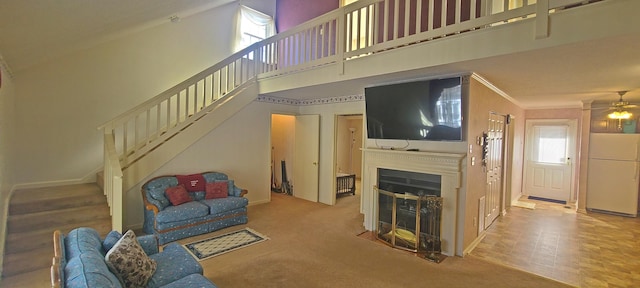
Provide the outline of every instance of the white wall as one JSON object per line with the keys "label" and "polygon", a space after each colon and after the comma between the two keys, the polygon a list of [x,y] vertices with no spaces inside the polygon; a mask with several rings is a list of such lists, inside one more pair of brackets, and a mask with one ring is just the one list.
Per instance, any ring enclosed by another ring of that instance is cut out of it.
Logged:
{"label": "white wall", "polygon": [[[14,139],[14,116],[15,118],[14,108],[16,97],[13,80],[10,77],[7,71],[0,60],[0,73],[2,76],[0,87],[0,208],[0,255],[4,255],[4,247],[6,231],[6,223],[8,211],[8,204],[9,198],[14,181],[12,168],[14,163],[12,150],[14,143],[12,139]],[[0,273],[1,275],[3,264],[3,257],[0,257]]]}
{"label": "white wall", "polygon": [[[18,72],[15,76],[16,90],[20,100],[16,104],[16,183],[30,184],[91,179],[102,162],[102,134],[96,128],[100,125],[230,55],[232,34],[231,23],[237,7],[236,2],[184,18],[178,23],[167,22],[146,30],[133,34]],[[275,1],[254,1],[262,11],[275,14]]]}

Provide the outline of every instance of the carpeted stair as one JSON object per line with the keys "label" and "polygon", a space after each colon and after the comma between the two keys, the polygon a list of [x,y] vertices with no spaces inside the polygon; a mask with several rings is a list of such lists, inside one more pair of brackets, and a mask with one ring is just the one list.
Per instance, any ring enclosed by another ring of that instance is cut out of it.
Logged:
{"label": "carpeted stair", "polygon": [[94,183],[20,190],[15,191],[10,201],[2,276],[3,285],[9,283],[19,283],[35,275],[49,272],[53,254],[52,234],[54,230],[60,230],[65,234],[74,228],[82,226],[88,226],[97,229],[104,237],[111,229],[111,218],[105,196],[98,185]]}

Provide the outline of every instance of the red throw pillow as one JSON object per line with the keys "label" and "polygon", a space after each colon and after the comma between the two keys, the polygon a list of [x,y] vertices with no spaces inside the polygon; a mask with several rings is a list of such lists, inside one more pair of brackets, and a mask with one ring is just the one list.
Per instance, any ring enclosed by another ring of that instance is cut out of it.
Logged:
{"label": "red throw pillow", "polygon": [[179,186],[170,187],[165,190],[165,193],[170,202],[175,206],[188,202],[193,201],[193,200],[183,185],[177,185]]}
{"label": "red throw pillow", "polygon": [[189,175],[176,175],[176,177],[178,181],[178,183],[184,185],[187,191],[192,192],[204,191],[205,189],[206,182],[202,174],[193,174]]}
{"label": "red throw pillow", "polygon": [[220,181],[216,182],[206,183],[206,190],[205,199],[227,198],[228,194],[228,185],[226,181]]}

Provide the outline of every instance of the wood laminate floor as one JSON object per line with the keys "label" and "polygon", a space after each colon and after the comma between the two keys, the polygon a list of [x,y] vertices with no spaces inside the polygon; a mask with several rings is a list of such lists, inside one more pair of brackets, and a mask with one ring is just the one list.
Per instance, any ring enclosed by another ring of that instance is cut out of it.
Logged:
{"label": "wood laminate floor", "polygon": [[640,218],[633,218],[597,213],[577,213],[572,205],[565,205],[523,198],[519,201],[535,203],[535,209],[513,207],[508,210],[507,214],[498,218],[488,229],[484,238],[470,254],[480,258],[554,279],[579,287],[640,287]]}

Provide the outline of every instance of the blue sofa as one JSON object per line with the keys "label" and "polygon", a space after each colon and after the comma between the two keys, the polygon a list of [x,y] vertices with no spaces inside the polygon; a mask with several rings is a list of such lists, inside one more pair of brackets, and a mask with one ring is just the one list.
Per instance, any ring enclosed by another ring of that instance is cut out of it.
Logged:
{"label": "blue sofa", "polygon": [[[67,287],[71,288],[82,287],[123,287],[117,276],[111,272],[105,259],[108,250],[117,240],[120,233],[112,231],[103,241],[95,229],[86,227],[73,229],[66,237],[59,230],[54,232],[54,257],[51,272],[52,287]],[[177,243],[172,243],[165,246],[161,253],[157,241],[154,235],[137,236],[138,242],[146,254],[158,264],[152,277],[148,280],[147,287],[164,287],[169,288],[176,287],[216,287],[211,281],[204,277],[202,267],[186,249]]]}
{"label": "blue sofa", "polygon": [[144,215],[143,232],[157,236],[160,245],[176,240],[207,233],[231,226],[248,223],[247,212],[248,199],[243,197],[248,191],[235,186],[234,180],[230,180],[226,174],[218,172],[205,172],[201,174],[206,183],[221,182],[227,182],[228,197],[215,199],[205,199],[205,191],[189,192],[194,200],[176,206],[172,205],[164,191],[180,184],[176,175],[156,177],[146,182],[141,189],[144,206]]}

